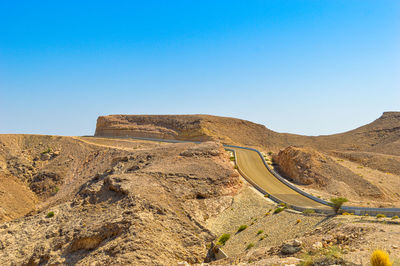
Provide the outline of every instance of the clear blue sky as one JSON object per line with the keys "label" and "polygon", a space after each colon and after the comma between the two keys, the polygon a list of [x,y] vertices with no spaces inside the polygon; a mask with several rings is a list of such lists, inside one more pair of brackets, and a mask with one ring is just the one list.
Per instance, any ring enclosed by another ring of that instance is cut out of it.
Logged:
{"label": "clear blue sky", "polygon": [[72,135],[93,134],[97,116],[109,114],[210,114],[236,117],[260,123],[275,131],[315,135],[342,132],[372,121],[384,111],[400,111],[400,0],[350,0],[196,1],[0,1],[0,133],[26,133]]}

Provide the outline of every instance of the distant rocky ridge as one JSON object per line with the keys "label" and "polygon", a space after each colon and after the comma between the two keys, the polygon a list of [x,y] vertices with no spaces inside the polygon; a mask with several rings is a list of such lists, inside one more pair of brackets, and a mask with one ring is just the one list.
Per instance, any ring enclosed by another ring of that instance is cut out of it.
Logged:
{"label": "distant rocky ridge", "polygon": [[306,146],[324,150],[342,150],[375,152],[400,156],[400,112],[385,112],[381,117],[369,124],[350,131],[338,134],[319,136],[306,136],[284,133],[279,133],[271,130],[262,125],[240,119],[207,115],[116,115],[100,116],[97,121],[95,136],[122,137],[145,137],[169,139],[202,141],[211,140],[217,140],[227,144],[234,144],[264,148],[276,151],[291,145]]}
{"label": "distant rocky ridge", "polygon": [[[290,141],[290,137],[297,135],[287,134],[281,134],[268,129],[265,126],[248,121],[234,118],[222,117],[207,115],[110,115],[106,116],[100,116],[97,121],[95,136],[120,137],[143,137],[169,139],[201,141],[216,140],[228,144],[234,144],[252,146],[259,146],[275,148],[286,146]],[[297,137],[303,138],[301,135]]]}

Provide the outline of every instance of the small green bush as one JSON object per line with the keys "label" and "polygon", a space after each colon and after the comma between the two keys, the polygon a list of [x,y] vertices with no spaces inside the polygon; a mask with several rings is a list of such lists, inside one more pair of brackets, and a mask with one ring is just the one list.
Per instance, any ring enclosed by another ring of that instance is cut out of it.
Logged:
{"label": "small green bush", "polygon": [[286,208],[284,207],[279,207],[274,210],[274,214],[277,214],[281,212]]}
{"label": "small green bush", "polygon": [[314,214],[315,212],[315,210],[311,209],[307,209],[302,212],[304,214]]}
{"label": "small green bush", "polygon": [[394,220],[395,219],[399,219],[399,217],[397,216],[392,216],[394,217],[390,218]]}
{"label": "small green bush", "polygon": [[329,258],[340,258],[342,255],[341,250],[338,246],[334,245],[330,247],[325,250],[325,256]]}
{"label": "small green bush", "polygon": [[345,202],[349,202],[347,201],[349,200],[343,197],[339,197],[337,198],[332,198],[330,199],[331,203],[331,207],[334,209],[335,213],[339,213],[340,210],[342,206]]}
{"label": "small green bush", "polygon": [[230,234],[222,234],[218,240],[217,244],[225,245],[225,244],[230,238]]}
{"label": "small green bush", "polygon": [[231,161],[235,161],[235,157],[233,156],[231,156],[230,159]]}
{"label": "small green bush", "polygon": [[42,154],[50,153],[51,152],[51,148],[49,148],[45,150],[40,153]]}
{"label": "small green bush", "polygon": [[244,230],[249,226],[246,225],[242,225],[238,228],[237,232],[240,232]]}
{"label": "small green bush", "polygon": [[310,266],[314,265],[314,261],[312,256],[306,253],[307,254],[303,254],[303,260],[297,265],[300,266]]}
{"label": "small green bush", "polygon": [[384,218],[387,216],[383,214],[378,214],[377,213],[376,218]]}
{"label": "small green bush", "polygon": [[55,213],[52,211],[51,211],[47,213],[47,218],[51,218],[54,217]]}
{"label": "small green bush", "polygon": [[236,165],[235,164],[234,169],[238,169],[238,166]]}
{"label": "small green bush", "polygon": [[272,151],[269,151],[268,154],[269,155],[271,156],[273,153]]}
{"label": "small green bush", "polygon": [[252,243],[248,244],[248,246],[246,248],[247,250],[250,249],[255,246],[254,243]]}
{"label": "small green bush", "polygon": [[263,230],[259,230],[257,233],[257,235],[259,235],[263,233],[264,231]]}

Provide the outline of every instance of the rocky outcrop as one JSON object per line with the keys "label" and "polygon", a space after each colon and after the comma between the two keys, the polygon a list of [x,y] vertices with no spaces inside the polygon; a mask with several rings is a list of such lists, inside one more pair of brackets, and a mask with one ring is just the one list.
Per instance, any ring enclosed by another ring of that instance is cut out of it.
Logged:
{"label": "rocky outcrop", "polygon": [[202,140],[202,141],[211,139],[202,129],[200,125],[201,119],[196,116],[173,116],[163,115],[159,116],[145,115],[112,115],[108,116],[100,116],[97,121],[95,136],[130,137],[144,137],[151,138],[174,139],[183,139]]}
{"label": "rocky outcrop", "polygon": [[278,165],[277,170],[290,180],[301,185],[308,185],[315,188],[322,188],[333,194],[350,197],[354,195],[365,197],[376,198],[382,197],[383,195],[379,188],[348,169],[342,166],[328,156],[309,148],[303,148],[291,146],[281,151],[272,158]]}

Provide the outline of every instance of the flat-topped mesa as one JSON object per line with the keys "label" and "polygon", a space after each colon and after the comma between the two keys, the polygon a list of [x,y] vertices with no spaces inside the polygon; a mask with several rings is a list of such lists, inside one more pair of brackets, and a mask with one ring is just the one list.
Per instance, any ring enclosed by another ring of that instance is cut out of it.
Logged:
{"label": "flat-topped mesa", "polygon": [[97,121],[95,136],[120,137],[144,137],[149,138],[172,139],[184,140],[186,139],[202,141],[211,140],[212,138],[206,134],[200,124],[201,120],[199,116],[183,115],[110,115],[106,116],[100,116]]}
{"label": "flat-topped mesa", "polygon": [[207,115],[109,115],[107,116],[100,116],[97,121],[95,136],[116,137],[139,137],[182,140],[203,141],[214,140],[229,144],[256,145],[263,145],[267,146],[273,142],[269,139],[278,134],[261,125],[240,119]]}

